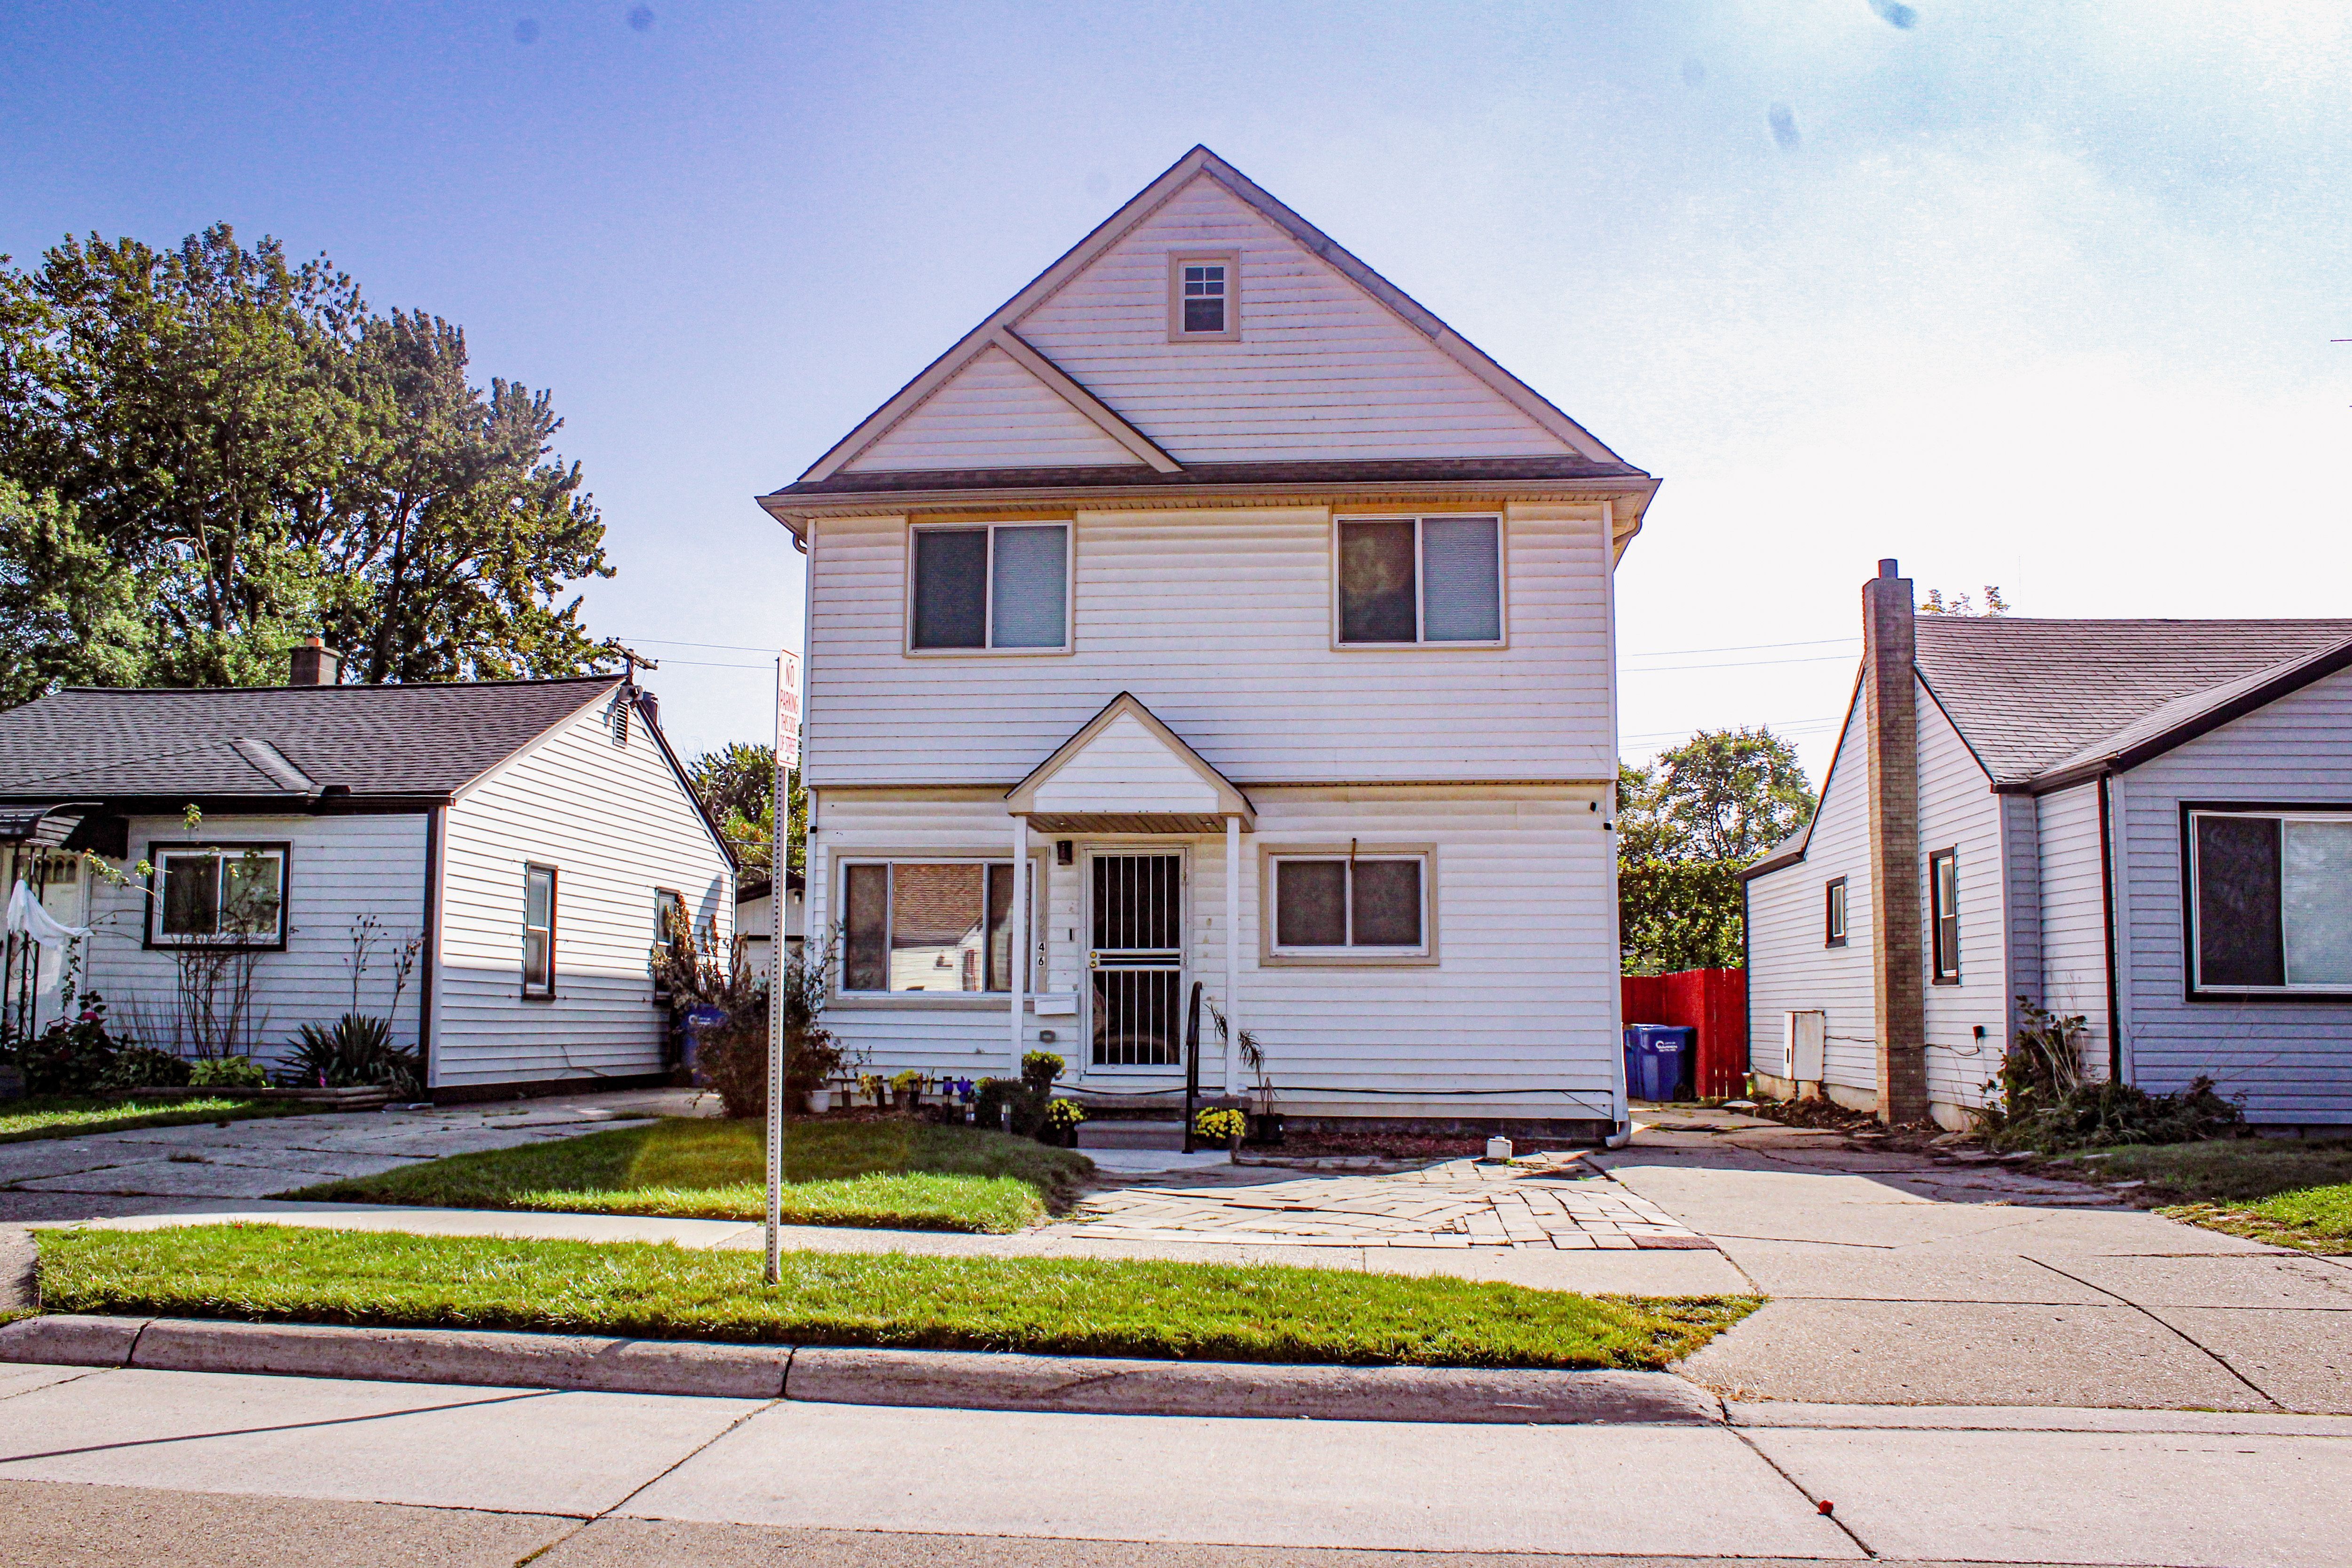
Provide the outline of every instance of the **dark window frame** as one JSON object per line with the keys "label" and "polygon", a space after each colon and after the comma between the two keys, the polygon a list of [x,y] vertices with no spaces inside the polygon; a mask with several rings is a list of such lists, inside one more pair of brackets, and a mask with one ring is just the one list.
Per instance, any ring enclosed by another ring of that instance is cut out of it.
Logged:
{"label": "dark window frame", "polygon": [[[1505,516],[1499,511],[1472,510],[1465,511],[1348,513],[1333,516],[1330,545],[1331,597],[1330,637],[1334,650],[1457,649],[1493,650],[1510,647],[1508,593],[1509,532]],[[1429,616],[1425,525],[1432,521],[1475,521],[1495,524],[1495,606],[1496,635],[1491,638],[1431,638],[1427,634]],[[1348,637],[1343,583],[1346,531],[1350,526],[1408,523],[1412,531],[1412,589],[1413,636],[1408,640]]]}
{"label": "dark window frame", "polygon": [[2233,988],[2207,985],[2201,983],[2199,920],[2199,882],[2194,820],[2200,815],[2283,817],[2293,816],[2352,817],[2352,802],[2339,800],[2313,802],[2184,800],[2179,803],[2181,891],[2180,924],[2183,996],[2184,1002],[2236,1005],[2352,1004],[2352,989]]}
{"label": "dark window frame", "polygon": [[[233,947],[241,952],[287,952],[291,925],[290,913],[292,877],[291,842],[287,840],[207,840],[151,841],[144,859],[150,869],[146,886],[148,906],[142,926],[142,949],[152,951],[173,951],[199,946]],[[279,858],[278,921],[275,940],[225,942],[196,936],[172,936],[161,931],[164,912],[166,857],[193,852],[242,857],[247,850],[274,854]]]}
{"label": "dark window frame", "polygon": [[[1066,655],[1075,652],[1075,519],[1042,517],[919,523],[908,527],[905,559],[906,584],[902,653],[910,658],[1050,656]],[[1006,529],[1060,529],[1063,534],[1062,604],[1062,641],[1057,645],[997,645],[994,622],[995,599],[996,533]],[[920,538],[926,534],[978,533],[985,536],[981,565],[981,641],[976,644],[942,644],[928,646],[919,641],[918,610],[920,590],[919,563]]]}
{"label": "dark window frame", "polygon": [[1824,946],[1828,948],[1843,948],[1849,945],[1849,879],[1840,876],[1826,882],[1824,892]]}
{"label": "dark window frame", "polygon": [[[557,959],[560,926],[560,868],[546,863],[524,862],[523,905],[521,915],[522,951],[519,974],[520,999],[527,1002],[551,1002],[558,999],[557,977],[559,973]],[[530,978],[529,937],[534,930],[543,930],[546,953],[546,977],[542,989],[534,989]],[[543,928],[530,924],[530,883],[534,874],[546,873],[548,890],[547,921]]]}
{"label": "dark window frame", "polygon": [[[1957,846],[1930,852],[1927,858],[1930,978],[1933,984],[1956,985],[1961,984],[1960,901],[1958,882]],[[1943,908],[1942,882],[1937,871],[1940,863],[1951,866],[1952,892],[1949,910]]]}

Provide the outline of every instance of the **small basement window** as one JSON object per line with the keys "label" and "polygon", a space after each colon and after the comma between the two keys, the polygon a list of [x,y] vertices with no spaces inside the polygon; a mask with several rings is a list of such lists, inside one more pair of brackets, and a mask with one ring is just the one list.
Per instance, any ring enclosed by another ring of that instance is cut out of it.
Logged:
{"label": "small basement window", "polygon": [[1057,522],[914,528],[910,534],[909,647],[914,652],[970,651],[1057,652],[1068,649],[1069,524]]}
{"label": "small basement window", "polygon": [[1348,959],[1420,958],[1429,955],[1428,855],[1385,853],[1356,855],[1277,855],[1272,858],[1272,953],[1278,957]]}
{"label": "small basement window", "polygon": [[2326,994],[2352,997],[2352,810],[2248,811],[2193,809],[2188,813],[2191,889],[2188,949],[2194,954],[2192,995]]}
{"label": "small basement window", "polygon": [[842,885],[845,924],[841,988],[846,993],[1007,993],[1011,988],[1011,944],[1014,865],[1010,861],[959,860],[926,862],[850,861],[844,866]]}
{"label": "small basement window", "polygon": [[1169,337],[1171,342],[1192,341],[1233,342],[1239,339],[1239,257],[1237,252],[1215,252],[1204,254],[1174,254],[1170,258]]}
{"label": "small basement window", "polygon": [[1415,518],[1340,519],[1336,527],[1337,640],[1341,645],[1498,644],[1504,639],[1500,517],[1444,515]]}
{"label": "small basement window", "polygon": [[226,945],[283,948],[286,937],[285,910],[287,845],[281,843],[191,847],[151,847],[149,863],[155,868],[158,895],[150,901],[152,945]]}
{"label": "small basement window", "polygon": [[1825,912],[1825,947],[1843,947],[1848,944],[1847,910],[1848,880],[1844,877],[1831,880],[1826,886]]}

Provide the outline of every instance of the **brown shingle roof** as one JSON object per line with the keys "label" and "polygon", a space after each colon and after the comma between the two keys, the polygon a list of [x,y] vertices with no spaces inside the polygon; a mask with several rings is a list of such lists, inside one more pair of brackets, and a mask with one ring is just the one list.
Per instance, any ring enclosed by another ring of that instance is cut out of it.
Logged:
{"label": "brown shingle roof", "polygon": [[356,797],[446,796],[619,685],[619,676],[540,681],[200,689],[68,689],[0,714],[0,800],[94,800],[189,796],[287,799],[340,785]]}
{"label": "brown shingle roof", "polygon": [[1920,616],[1916,621],[1917,670],[1997,784],[2021,784],[2116,756],[2211,716],[2352,642],[2352,619],[2092,620]]}

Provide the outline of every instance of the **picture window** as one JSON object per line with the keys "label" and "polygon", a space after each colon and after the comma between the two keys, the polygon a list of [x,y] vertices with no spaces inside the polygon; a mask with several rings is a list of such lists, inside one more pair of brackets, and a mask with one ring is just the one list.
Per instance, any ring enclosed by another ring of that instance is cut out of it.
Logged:
{"label": "picture window", "polygon": [[1014,865],[1010,861],[853,861],[843,869],[844,940],[842,989],[849,993],[999,993],[1011,991]]}
{"label": "picture window", "polygon": [[2352,994],[2352,811],[2199,812],[2189,814],[2191,851],[2189,946],[2194,956],[2194,991],[2243,994]]}

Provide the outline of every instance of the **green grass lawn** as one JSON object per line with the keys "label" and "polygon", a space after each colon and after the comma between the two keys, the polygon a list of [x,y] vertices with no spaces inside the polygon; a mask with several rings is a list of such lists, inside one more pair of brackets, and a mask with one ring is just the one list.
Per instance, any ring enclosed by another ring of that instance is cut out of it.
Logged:
{"label": "green grass lawn", "polygon": [[[324,1183],[286,1195],[306,1200],[752,1220],[765,1217],[763,1129],[758,1121],[671,1118],[644,1125],[515,1149],[454,1156],[373,1176]],[[991,1131],[889,1118],[859,1121],[796,1121],[786,1124],[782,1215],[786,1223],[992,1232],[1015,1231],[1066,1204],[1093,1166],[1083,1155]]]}
{"label": "green grass lawn", "polygon": [[2258,1240],[2326,1253],[2352,1253],[2352,1142],[2252,1138],[2162,1145],[2116,1147],[2055,1163],[2107,1181],[2143,1181],[2148,1184],[2132,1194],[2176,1218]]}
{"label": "green grass lawn", "polygon": [[1133,1261],[786,1253],[782,1285],[764,1287],[757,1252],[688,1250],[667,1246],[427,1237],[260,1226],[202,1226],[143,1230],[39,1231],[41,1303],[49,1311],[129,1313],[381,1326],[437,1326],[732,1341],[1301,1363],[1656,1369],[1695,1350],[1759,1304],[1745,1297],[1653,1300],[1588,1297],[1495,1283],[1291,1268]]}
{"label": "green grass lawn", "polygon": [[299,1101],[240,1100],[230,1090],[218,1096],[199,1099],[113,1100],[77,1097],[30,1097],[0,1101],[0,1143],[13,1142],[144,1128],[318,1112],[333,1108]]}

